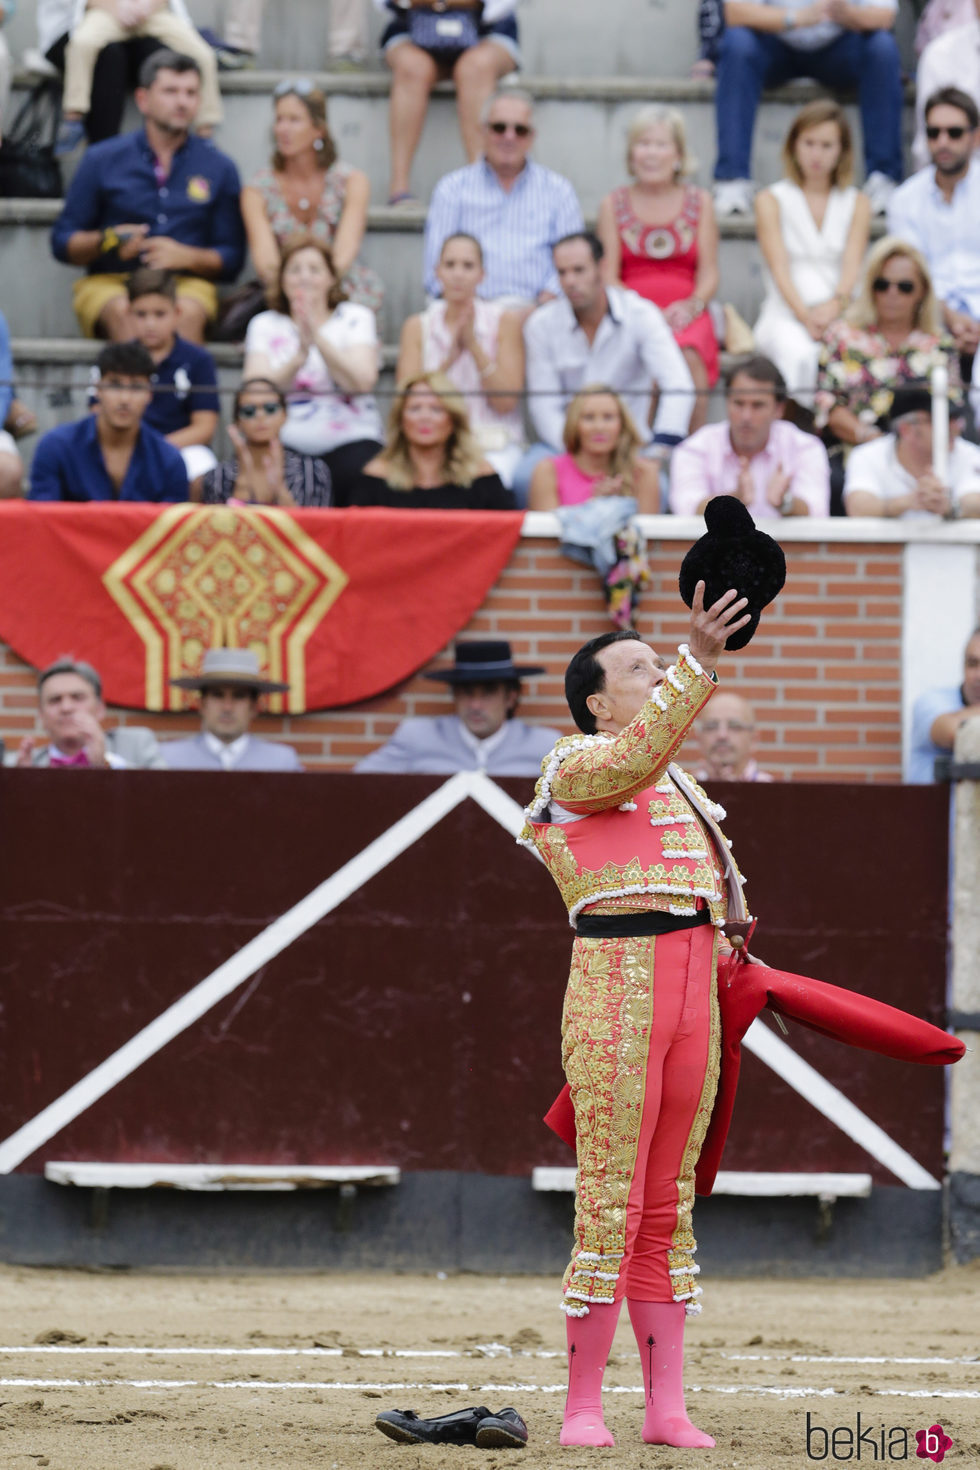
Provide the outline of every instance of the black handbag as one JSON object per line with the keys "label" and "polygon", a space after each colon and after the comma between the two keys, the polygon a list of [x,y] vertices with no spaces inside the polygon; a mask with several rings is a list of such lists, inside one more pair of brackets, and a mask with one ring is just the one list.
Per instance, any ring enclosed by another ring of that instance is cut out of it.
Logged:
{"label": "black handbag", "polygon": [[408,34],[413,43],[429,53],[455,58],[465,50],[477,44],[480,38],[476,17],[472,10],[434,9],[413,8],[408,15]]}
{"label": "black handbag", "polygon": [[17,198],[60,198],[64,192],[60,164],[53,154],[61,113],[61,82],[46,79],[33,88],[17,112],[0,145],[0,197]]}

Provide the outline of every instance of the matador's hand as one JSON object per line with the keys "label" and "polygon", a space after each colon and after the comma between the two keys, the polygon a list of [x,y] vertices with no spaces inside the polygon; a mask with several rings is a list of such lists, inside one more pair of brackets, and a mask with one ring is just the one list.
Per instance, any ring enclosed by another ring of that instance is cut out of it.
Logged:
{"label": "matador's hand", "polygon": [[700,580],[696,586],[692,603],[690,631],[688,642],[693,656],[707,673],[712,673],[729,637],[751,620],[751,614],[744,612],[748,598],[740,597],[735,589],[728,590],[708,609],[704,608],[705,583]]}

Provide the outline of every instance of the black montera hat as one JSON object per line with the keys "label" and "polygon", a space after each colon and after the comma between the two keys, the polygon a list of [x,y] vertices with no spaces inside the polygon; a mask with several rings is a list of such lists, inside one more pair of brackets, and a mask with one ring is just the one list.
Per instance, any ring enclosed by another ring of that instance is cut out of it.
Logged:
{"label": "black montera hat", "polygon": [[732,587],[749,600],[745,611],[751,615],[751,621],[728,638],[725,647],[730,650],[741,649],[751,640],[758,626],[762,610],[783,589],[786,573],[784,552],[773,538],[758,530],[748,510],[740,500],[730,495],[720,495],[709,500],[703,512],[707,531],[688,552],[682,563],[679,576],[679,590],[685,604],[691,608],[697,581],[705,582],[704,604],[707,608]]}

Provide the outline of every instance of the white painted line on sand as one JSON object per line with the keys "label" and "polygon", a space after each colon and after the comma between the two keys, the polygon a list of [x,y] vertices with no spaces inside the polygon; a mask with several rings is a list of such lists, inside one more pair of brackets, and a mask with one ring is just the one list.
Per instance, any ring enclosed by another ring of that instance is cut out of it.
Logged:
{"label": "white painted line on sand", "polygon": [[[412,1390],[487,1393],[528,1393],[565,1394],[568,1384],[540,1385],[523,1383],[470,1384],[462,1382],[364,1382],[265,1380],[252,1379],[219,1381],[148,1379],[137,1380],[104,1378],[82,1379],[32,1378],[0,1378],[0,1388],[126,1388],[149,1389],[206,1388],[211,1389],[347,1391],[400,1392]],[[766,1385],[696,1385],[685,1385],[688,1393],[774,1397],[792,1399],[815,1397],[846,1397],[852,1390],[829,1387],[786,1387]],[[870,1396],[887,1396],[914,1399],[980,1399],[980,1390],[926,1389],[869,1389],[862,1387],[861,1393]],[[606,1393],[638,1395],[644,1390],[638,1385],[606,1388]]]}

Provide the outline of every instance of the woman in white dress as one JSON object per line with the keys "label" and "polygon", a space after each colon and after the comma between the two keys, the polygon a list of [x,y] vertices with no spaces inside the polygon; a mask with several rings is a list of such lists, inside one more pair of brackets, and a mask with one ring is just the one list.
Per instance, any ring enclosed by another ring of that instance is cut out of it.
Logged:
{"label": "woman in white dress", "polygon": [[776,363],[788,384],[790,398],[811,408],[823,334],[849,305],[869,239],[870,207],[867,198],[851,185],[853,155],[850,129],[840,106],[827,99],[805,105],[792,124],[783,147],[785,177],[755,197],[757,236],[765,263],[766,294],[755,330],[756,349]]}
{"label": "woman in white dress", "polygon": [[484,274],[482,249],[475,237],[462,232],[444,240],[436,272],[443,294],[422,313],[409,317],[402,327],[396,380],[401,384],[428,372],[443,372],[465,398],[470,426],[484,454],[504,484],[509,487],[523,448],[523,423],[519,400],[524,383],[524,350],[520,315],[480,298],[475,294]]}

